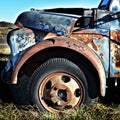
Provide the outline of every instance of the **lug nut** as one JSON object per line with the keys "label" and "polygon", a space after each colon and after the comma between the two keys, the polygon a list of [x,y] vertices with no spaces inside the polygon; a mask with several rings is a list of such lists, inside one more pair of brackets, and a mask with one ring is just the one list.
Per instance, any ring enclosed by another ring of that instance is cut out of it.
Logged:
{"label": "lug nut", "polygon": [[57,101],[57,105],[60,105],[62,103],[59,101]]}

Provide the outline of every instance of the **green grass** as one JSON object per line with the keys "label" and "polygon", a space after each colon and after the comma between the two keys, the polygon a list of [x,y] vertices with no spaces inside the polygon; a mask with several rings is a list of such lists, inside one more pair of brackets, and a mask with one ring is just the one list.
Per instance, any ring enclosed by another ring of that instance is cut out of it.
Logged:
{"label": "green grass", "polygon": [[94,107],[88,106],[81,107],[75,110],[67,111],[63,113],[54,113],[56,114],[48,113],[43,113],[31,106],[17,106],[11,103],[3,103],[1,100],[0,103],[0,120],[120,120],[120,107],[119,105],[113,106],[106,106],[102,104],[99,103],[93,106]]}

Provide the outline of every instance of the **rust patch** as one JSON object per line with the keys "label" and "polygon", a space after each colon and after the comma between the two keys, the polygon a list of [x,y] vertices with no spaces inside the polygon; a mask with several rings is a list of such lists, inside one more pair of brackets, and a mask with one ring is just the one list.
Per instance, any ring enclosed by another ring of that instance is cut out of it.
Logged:
{"label": "rust patch", "polygon": [[111,45],[112,56],[113,62],[117,68],[120,68],[120,55],[119,50],[120,36],[120,32],[116,31],[111,31],[110,34],[111,40],[113,41]]}
{"label": "rust patch", "polygon": [[57,37],[57,34],[51,33],[47,33],[45,37],[43,38],[46,39]]}
{"label": "rust patch", "polygon": [[97,38],[100,39],[104,37],[104,35],[97,33],[92,33],[91,31],[87,30],[79,30],[81,31],[73,32],[71,36],[73,38],[74,38],[78,39],[86,43],[87,44],[93,41],[93,38]]}
{"label": "rust patch", "polygon": [[67,32],[66,33],[70,34],[70,36],[72,32],[76,21],[74,20],[73,20],[70,25],[69,29],[65,31]]}
{"label": "rust patch", "polygon": [[120,57],[118,51],[118,45],[115,43],[111,43],[111,50],[112,58],[113,62],[117,68],[120,68]]}
{"label": "rust patch", "polygon": [[92,33],[91,31],[87,30],[79,30],[81,31],[74,32],[72,33],[71,38],[75,38],[74,39],[83,41],[85,44],[91,44],[91,45],[97,52],[97,48],[93,41],[94,38],[100,39],[104,37],[104,35],[97,33]]}
{"label": "rust patch", "polygon": [[116,31],[111,31],[110,33],[111,39],[116,41],[119,42],[120,42],[120,32]]}

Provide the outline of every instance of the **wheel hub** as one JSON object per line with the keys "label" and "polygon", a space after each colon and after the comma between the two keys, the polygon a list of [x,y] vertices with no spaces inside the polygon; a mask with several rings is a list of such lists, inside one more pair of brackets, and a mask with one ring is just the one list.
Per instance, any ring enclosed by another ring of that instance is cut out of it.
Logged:
{"label": "wheel hub", "polygon": [[61,100],[66,101],[67,101],[67,95],[66,90],[61,90],[63,89],[59,90],[58,91],[57,95]]}
{"label": "wheel hub", "polygon": [[57,104],[58,105],[63,105],[61,106],[66,105],[72,100],[73,96],[72,93],[68,87],[62,84],[57,83],[57,84],[54,85],[50,92],[51,100],[52,102]]}
{"label": "wheel hub", "polygon": [[84,91],[83,84],[77,79],[71,75],[66,73],[62,73],[61,72],[57,73],[51,74],[46,77],[41,84],[39,91],[39,97],[41,102],[45,108],[49,111],[55,112],[56,111],[63,111],[65,109],[69,109],[79,105],[83,102],[84,98]]}

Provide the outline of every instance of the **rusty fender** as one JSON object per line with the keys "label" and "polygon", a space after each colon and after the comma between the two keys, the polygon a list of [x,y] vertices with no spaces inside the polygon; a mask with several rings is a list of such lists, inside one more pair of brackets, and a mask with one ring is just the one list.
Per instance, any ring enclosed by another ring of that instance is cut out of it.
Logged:
{"label": "rusty fender", "polygon": [[100,80],[100,92],[102,96],[105,96],[106,83],[106,79],[104,69],[102,64],[100,60],[94,52],[87,46],[83,43],[84,42],[74,40],[74,39],[62,37],[56,37],[52,39],[48,39],[39,43],[34,46],[29,50],[25,53],[18,63],[12,75],[12,81],[11,79],[12,84],[16,84],[17,82],[17,76],[20,69],[25,62],[31,57],[38,52],[44,49],[52,47],[63,47],[68,48],[74,50],[78,52],[84,56],[91,62],[98,72]]}

